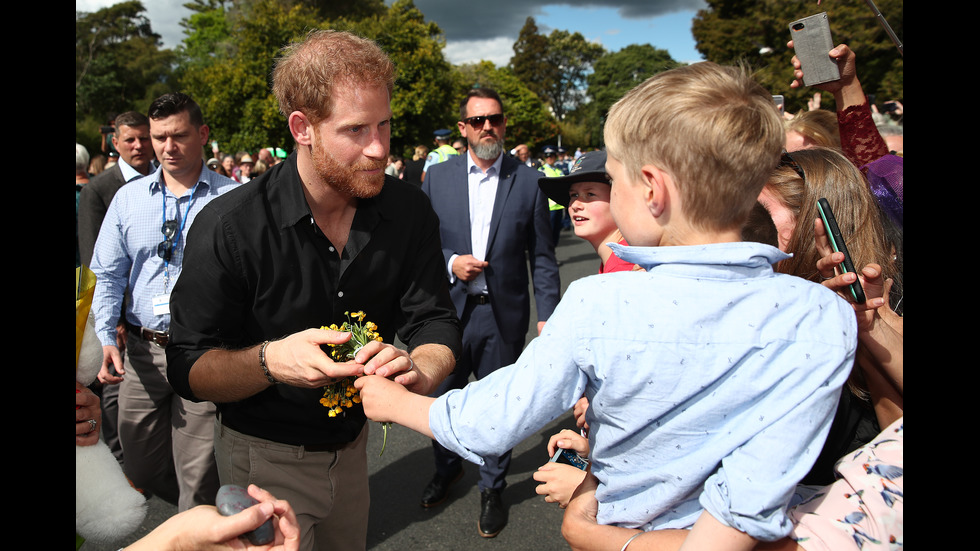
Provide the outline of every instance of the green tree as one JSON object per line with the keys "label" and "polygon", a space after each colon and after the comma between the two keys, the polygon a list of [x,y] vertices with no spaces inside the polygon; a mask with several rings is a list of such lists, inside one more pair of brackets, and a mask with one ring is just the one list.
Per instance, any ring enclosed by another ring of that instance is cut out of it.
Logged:
{"label": "green tree", "polygon": [[588,42],[580,32],[571,33],[563,30],[555,30],[548,36],[549,46],[547,62],[557,68],[559,72],[558,78],[547,86],[546,96],[557,119],[562,122],[567,111],[576,107],[584,101],[587,84],[586,78],[593,68],[593,63],[606,52],[601,45]]}
{"label": "green tree", "polygon": [[667,50],[657,48],[649,44],[632,44],[616,52],[606,53],[594,63],[594,71],[586,77],[591,109],[603,120],[609,108],[627,92],[653,75],[682,65],[671,57]]}
{"label": "green tree", "polygon": [[224,0],[196,0],[183,5],[195,13],[181,20],[180,24],[184,30],[185,37],[178,49],[183,61],[183,70],[204,70],[218,60],[230,57],[234,51],[234,45],[232,37],[232,21]]}
{"label": "green tree", "polygon": [[89,13],[76,11],[76,138],[93,152],[98,152],[100,141],[98,128],[120,112],[131,110],[145,112],[151,100],[167,90],[174,56],[170,50],[161,48],[160,36],[153,32],[142,2],[131,0]]}
{"label": "green tree", "polygon": [[569,110],[573,110],[585,100],[586,76],[592,71],[592,65],[605,51],[601,45],[588,42],[580,32],[570,33],[564,30],[554,30],[546,38],[539,34],[534,19],[529,16],[514,47],[515,56],[511,58],[510,66],[513,72],[548,103],[557,120],[561,121]]}
{"label": "green tree", "polygon": [[286,4],[289,8],[294,5],[303,5],[311,9],[323,20],[333,20],[341,18],[346,18],[354,20],[359,20],[370,17],[383,15],[386,10],[383,0],[286,0]]}
{"label": "green tree", "polygon": [[258,0],[250,3],[241,2],[226,11],[222,6],[201,10],[187,18],[184,23],[186,36],[182,48],[181,82],[184,88],[200,105],[214,137],[223,152],[251,151],[270,146],[292,148],[292,139],[285,121],[278,111],[278,104],[271,92],[271,72],[278,52],[284,45],[303,36],[308,30],[319,26],[319,21],[311,9],[301,5],[286,8],[279,0]]}
{"label": "green tree", "polygon": [[520,32],[517,41],[513,44],[514,55],[509,62],[514,75],[522,81],[535,93],[542,97],[546,97],[546,90],[545,83],[557,79],[557,68],[546,62],[549,49],[548,38],[540,33],[533,17],[528,17]]}
{"label": "green tree", "polygon": [[[903,64],[901,55],[864,2],[826,3],[817,8],[810,2],[778,0],[706,0],[708,7],[698,12],[691,28],[699,50],[708,60],[723,64],[743,63],[755,70],[757,79],[774,93],[786,96],[787,111],[805,110],[806,100],[813,95],[814,89],[790,89],[789,84],[793,78],[790,61],[794,53],[785,46],[790,37],[788,23],[823,10],[828,13],[835,44],[846,43],[857,53],[859,77],[866,93],[875,94],[882,99],[903,99]],[[876,4],[899,37],[904,35],[903,0],[876,0]]]}
{"label": "green tree", "polygon": [[392,102],[393,119],[392,138],[393,150],[398,151],[405,146],[431,142],[432,130],[453,123],[451,66],[443,57],[444,38],[436,23],[427,22],[411,0],[398,0],[390,7],[365,15],[357,9],[335,11],[345,15],[326,22],[307,3],[284,0],[242,0],[231,2],[226,10],[221,0],[196,0],[192,15],[184,21],[186,37],[182,47],[182,83],[201,105],[212,129],[212,134],[224,151],[249,150],[270,146],[292,148],[292,139],[271,90],[271,74],[275,58],[283,46],[304,36],[311,28],[327,28],[350,31],[377,41],[393,60],[397,73]]}

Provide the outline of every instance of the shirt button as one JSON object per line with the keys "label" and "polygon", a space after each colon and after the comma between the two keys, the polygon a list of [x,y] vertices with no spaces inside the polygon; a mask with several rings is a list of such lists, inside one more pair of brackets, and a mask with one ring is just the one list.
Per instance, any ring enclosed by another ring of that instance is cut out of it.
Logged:
{"label": "shirt button", "polygon": [[343,297],[344,295],[343,291],[340,291],[337,293],[338,297]]}
{"label": "shirt button", "polygon": [[329,246],[328,249],[331,252],[335,252],[335,248],[333,246]]}

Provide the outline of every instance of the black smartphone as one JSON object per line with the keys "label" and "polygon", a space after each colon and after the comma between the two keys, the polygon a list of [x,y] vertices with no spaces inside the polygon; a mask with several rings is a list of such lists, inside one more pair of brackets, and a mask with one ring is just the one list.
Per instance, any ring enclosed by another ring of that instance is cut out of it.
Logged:
{"label": "black smartphone", "polygon": [[800,62],[803,73],[803,83],[808,86],[835,81],[840,79],[839,69],[836,60],[829,57],[829,51],[834,48],[827,12],[818,14],[793,21],[789,26],[791,37],[793,41],[795,53]]}
{"label": "black smartphone", "polygon": [[582,470],[587,470],[588,466],[588,461],[580,456],[577,452],[567,449],[557,448],[555,453],[551,458],[550,462],[562,463],[571,465]]}
{"label": "black smartphone", "polygon": [[[228,484],[220,487],[215,500],[216,507],[222,516],[231,516],[259,503],[247,493],[246,489],[240,486]],[[254,545],[265,545],[274,541],[275,533],[271,517],[259,527],[243,535]]]}
{"label": "black smartphone", "polygon": [[[857,273],[830,205],[826,198],[820,198],[818,201],[818,209],[830,242],[835,252],[841,252],[845,255],[842,264],[842,268],[844,272]],[[866,299],[864,292],[859,279],[848,287],[852,297],[856,303],[864,303]]]}

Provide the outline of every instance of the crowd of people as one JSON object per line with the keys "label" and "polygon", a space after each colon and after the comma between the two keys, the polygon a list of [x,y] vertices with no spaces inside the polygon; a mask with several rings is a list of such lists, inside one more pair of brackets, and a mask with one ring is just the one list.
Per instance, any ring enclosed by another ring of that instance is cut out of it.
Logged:
{"label": "crowd of people", "polygon": [[[843,44],[831,50],[842,77],[817,88],[834,97],[836,113],[818,108],[783,118],[767,92],[742,69],[702,62],[660,73],[627,93],[611,108],[603,130],[606,149],[586,153],[545,145],[536,161],[525,143],[506,149],[507,112],[504,100],[490,88],[473,88],[460,100],[457,131],[435,130],[433,147],[418,145],[411,160],[389,155],[394,65],[375,43],[345,32],[316,31],[283,49],[273,72],[273,90],[297,147],[289,155],[270,149],[226,155],[212,142],[212,158],[203,158],[210,134],[199,106],[185,93],[164,94],[142,114],[119,115],[109,138],[116,163],[90,180],[88,152],[76,146],[77,266],[89,267],[96,276],[92,310],[103,357],[95,393],[76,382],[76,446],[91,445],[103,437],[134,486],[177,504],[181,512],[131,548],[235,547],[239,536],[273,518],[276,549],[365,549],[368,517],[367,421],[394,422],[433,438],[434,474],[421,493],[421,507],[440,508],[471,462],[480,472],[479,536],[492,539],[507,527],[506,480],[512,447],[571,409],[579,427],[553,435],[546,451],[573,463],[548,462],[534,473],[539,495],[565,509],[561,532],[572,549],[883,549],[903,546],[903,157],[898,106],[881,115],[866,99],[858,77],[856,54]],[[555,246],[564,223],[595,249],[599,273],[572,283],[562,296]],[[379,334],[348,361],[336,361],[323,350],[346,342],[352,334],[326,328],[364,311]],[[214,510],[214,496],[221,484],[244,486],[259,503],[242,514],[224,518]],[[326,384],[353,379],[360,403],[337,415],[319,403]],[[802,68],[794,57],[794,87],[802,86]],[[528,326],[539,336],[525,343]],[[817,207],[825,199],[834,216]]]}

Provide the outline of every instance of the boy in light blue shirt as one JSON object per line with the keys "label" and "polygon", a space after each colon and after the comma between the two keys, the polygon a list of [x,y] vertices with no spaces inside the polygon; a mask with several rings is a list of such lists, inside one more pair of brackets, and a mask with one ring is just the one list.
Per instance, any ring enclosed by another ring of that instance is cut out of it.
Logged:
{"label": "boy in light blue shirt", "polygon": [[610,111],[605,130],[612,215],[630,247],[610,244],[618,256],[647,270],[597,275],[573,282],[542,332],[514,364],[466,388],[435,399],[413,394],[375,375],[357,380],[368,418],[396,422],[428,435],[472,462],[510,448],[568,410],[584,393],[587,398],[591,470],[598,480],[598,522],[646,530],[694,527],[698,534],[725,534],[771,541],[787,535],[792,525],[785,514],[795,487],[820,452],[854,356],[857,332],[853,310],[845,301],[824,287],[773,271],[772,264],[788,257],[772,246],[740,242],[740,230],[781,153],[785,133],[768,93],[741,70],[704,62],[658,74],[628,93]]}

